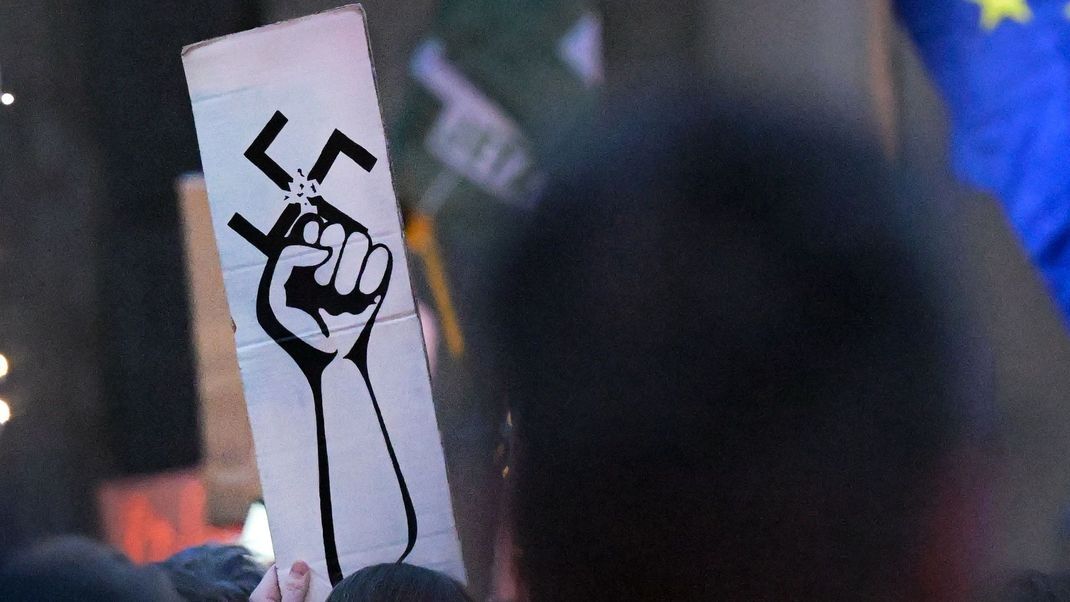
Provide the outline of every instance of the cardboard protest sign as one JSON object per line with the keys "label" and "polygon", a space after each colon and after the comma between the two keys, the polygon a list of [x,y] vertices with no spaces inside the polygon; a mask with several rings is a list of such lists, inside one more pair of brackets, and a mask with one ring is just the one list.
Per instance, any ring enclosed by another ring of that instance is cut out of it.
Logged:
{"label": "cardboard protest sign", "polygon": [[204,180],[199,174],[187,174],[178,180],[177,189],[183,227],[189,299],[191,337],[195,354],[202,447],[201,476],[207,496],[208,521],[216,525],[242,524],[250,506],[261,495],[253,452],[253,443],[242,391],[232,330],[217,247],[215,243]]}
{"label": "cardboard protest sign", "polygon": [[363,566],[402,559],[464,578],[419,321],[414,304],[362,8],[348,7],[192,45],[183,55],[230,312],[235,323],[238,357],[278,565],[284,567],[301,558],[314,570],[312,599],[324,599],[333,583]]}

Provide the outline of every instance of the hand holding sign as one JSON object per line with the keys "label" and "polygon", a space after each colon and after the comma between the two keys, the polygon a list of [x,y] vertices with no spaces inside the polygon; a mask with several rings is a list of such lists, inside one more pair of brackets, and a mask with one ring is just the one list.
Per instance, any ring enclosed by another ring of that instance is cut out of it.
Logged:
{"label": "hand holding sign", "polygon": [[387,144],[377,97],[364,12],[355,5],[187,46],[183,55],[229,310],[235,324],[236,348],[276,557],[283,566],[305,559],[311,572],[309,600],[323,601],[344,573],[400,559],[465,579],[455,524],[419,320],[409,278],[400,213],[391,180]]}

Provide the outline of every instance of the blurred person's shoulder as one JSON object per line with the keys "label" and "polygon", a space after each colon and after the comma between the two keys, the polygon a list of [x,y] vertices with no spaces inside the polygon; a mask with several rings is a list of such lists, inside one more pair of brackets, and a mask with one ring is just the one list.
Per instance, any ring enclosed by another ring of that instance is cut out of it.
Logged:
{"label": "blurred person's shoulder", "polygon": [[4,600],[11,602],[48,600],[62,602],[128,601],[133,602],[169,602],[182,600],[166,575],[154,566],[137,566],[117,550],[83,537],[65,536],[40,542],[11,557],[0,569],[0,590]]}

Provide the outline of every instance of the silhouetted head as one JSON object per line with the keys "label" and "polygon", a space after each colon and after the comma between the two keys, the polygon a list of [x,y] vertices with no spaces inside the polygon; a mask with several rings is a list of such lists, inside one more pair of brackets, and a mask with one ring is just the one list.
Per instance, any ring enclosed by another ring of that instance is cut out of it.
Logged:
{"label": "silhouetted head", "polygon": [[35,602],[44,600],[59,602],[177,602],[181,599],[165,574],[155,567],[137,567],[120,553],[104,545],[79,537],[64,537],[40,544],[15,557],[0,570],[0,599],[12,602]]}
{"label": "silhouetted head", "polygon": [[329,597],[327,602],[472,602],[461,585],[446,575],[426,568],[402,563],[391,563],[367,567],[347,577],[335,587]]}
{"label": "silhouetted head", "polygon": [[979,356],[943,282],[954,277],[939,264],[928,203],[909,189],[875,149],[794,118],[692,95],[688,100],[647,105],[638,110],[606,111],[615,121],[589,137],[563,166],[503,283],[500,304],[502,380],[514,409],[517,445],[516,520],[520,573],[532,600],[905,599],[960,595],[974,526],[960,502],[973,502],[962,453],[984,399],[972,386]]}
{"label": "silhouetted head", "polygon": [[265,571],[250,558],[248,550],[240,546],[214,545],[203,545],[184,550],[156,565],[166,573],[183,599],[192,602],[223,602],[247,600],[262,578]]}
{"label": "silhouetted head", "polygon": [[997,598],[997,602],[1070,602],[1070,574],[1066,573],[1046,574],[1036,571],[1026,571],[1014,577],[1001,591]]}

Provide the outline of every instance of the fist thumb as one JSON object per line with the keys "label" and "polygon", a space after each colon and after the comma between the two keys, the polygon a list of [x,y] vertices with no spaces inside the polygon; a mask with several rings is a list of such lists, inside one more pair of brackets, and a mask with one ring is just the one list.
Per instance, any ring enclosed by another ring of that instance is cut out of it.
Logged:
{"label": "fist thumb", "polygon": [[330,255],[329,250],[301,245],[292,245],[283,250],[280,259],[285,261],[294,267],[317,266],[327,260]]}

